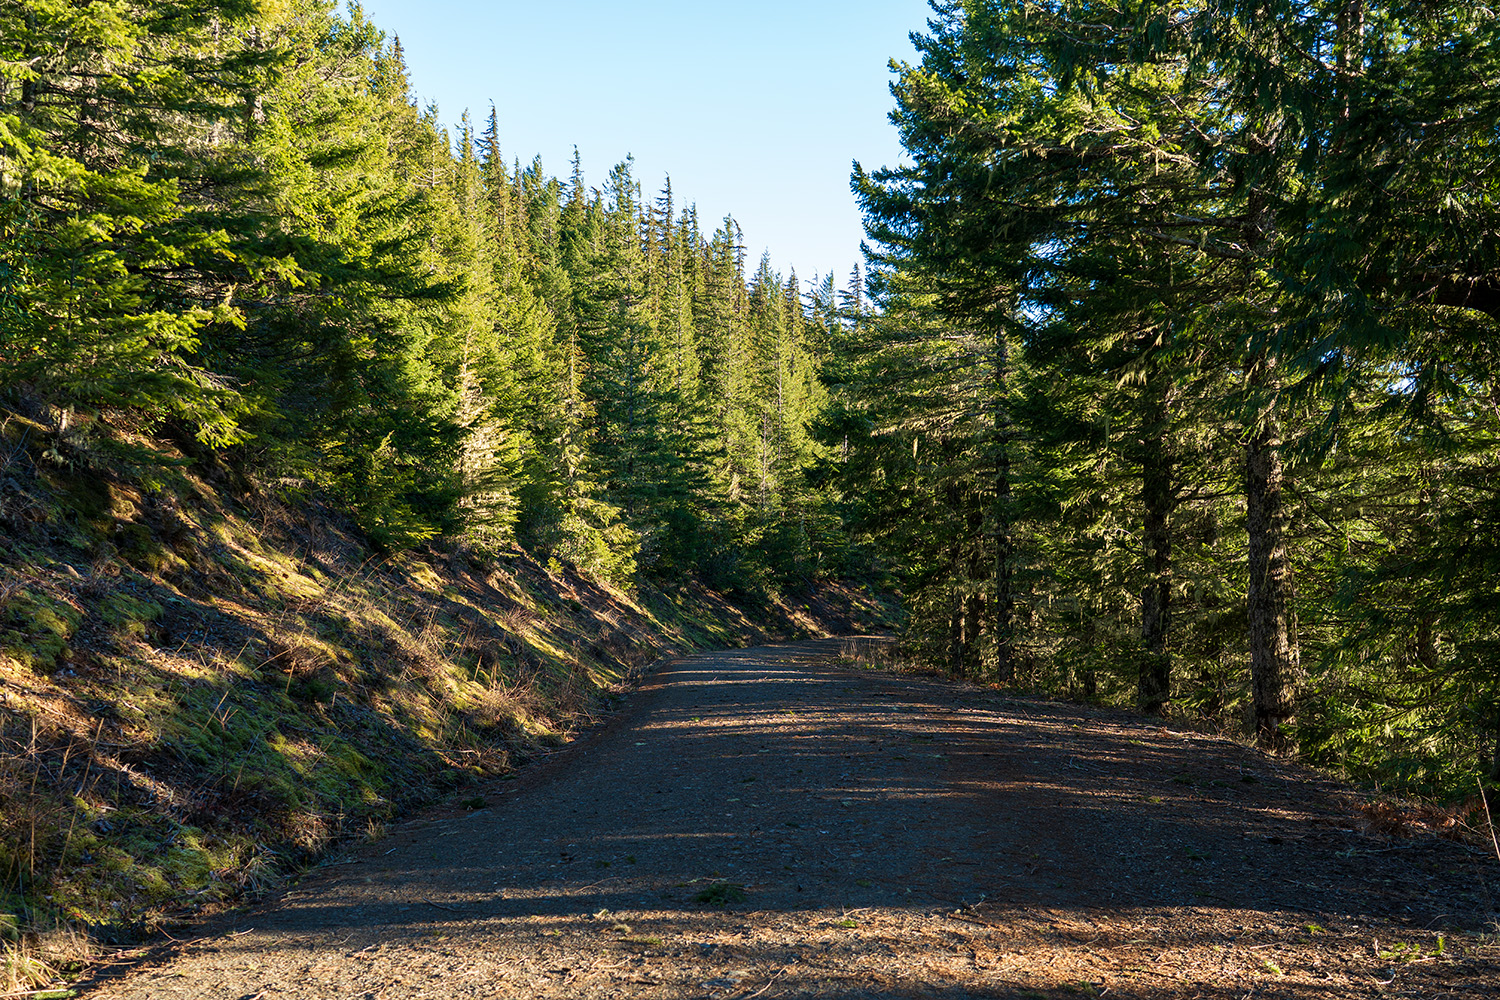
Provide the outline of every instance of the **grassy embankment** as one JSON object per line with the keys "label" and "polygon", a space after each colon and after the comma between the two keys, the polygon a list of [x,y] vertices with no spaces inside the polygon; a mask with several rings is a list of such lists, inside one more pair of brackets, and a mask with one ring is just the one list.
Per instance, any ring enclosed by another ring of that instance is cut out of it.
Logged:
{"label": "grassy embankment", "polygon": [[516,551],[489,555],[456,546],[379,557],[335,510],[277,502],[228,476],[174,472],[154,491],[133,478],[51,460],[30,442],[45,439],[25,419],[11,416],[0,440],[0,791],[0,991],[51,980],[68,948],[83,941],[128,943],[159,927],[268,889],[343,839],[379,836],[390,819],[446,796],[462,800],[465,787],[560,744],[620,694],[645,666],[674,651],[816,634],[873,623],[886,609],[859,591],[834,588],[813,597],[737,605],[699,586],[626,593]]}

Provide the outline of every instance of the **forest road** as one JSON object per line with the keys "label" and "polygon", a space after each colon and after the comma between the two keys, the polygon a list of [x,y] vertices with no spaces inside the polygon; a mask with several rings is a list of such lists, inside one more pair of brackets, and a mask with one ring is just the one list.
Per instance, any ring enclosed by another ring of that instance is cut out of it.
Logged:
{"label": "forest road", "polygon": [[1358,812],[1336,784],[1223,739],[1175,731],[1127,714],[1007,695],[922,676],[868,672],[840,666],[836,639],[693,656],[656,673],[617,720],[519,777],[484,790],[487,808],[414,821],[322,870],[274,903],[238,917],[228,933],[188,943],[160,963],[86,985],[84,995],[109,1000],[403,1000],[407,998],[992,998],[1500,997],[1500,951],[1494,932],[1500,863],[1476,849],[1433,839],[1386,841],[1361,833]]}

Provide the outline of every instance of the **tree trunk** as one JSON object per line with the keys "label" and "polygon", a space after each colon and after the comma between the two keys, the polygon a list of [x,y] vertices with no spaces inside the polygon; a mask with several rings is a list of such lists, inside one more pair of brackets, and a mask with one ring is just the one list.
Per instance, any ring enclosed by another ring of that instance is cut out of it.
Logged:
{"label": "tree trunk", "polygon": [[966,564],[966,578],[969,584],[963,595],[964,670],[966,676],[977,677],[982,674],[982,643],[984,598],[980,584],[985,572],[984,543],[984,511],[980,494],[972,490],[965,493],[965,514],[967,551]]}
{"label": "tree trunk", "polygon": [[1430,678],[1437,675],[1441,665],[1441,661],[1437,647],[1436,634],[1434,628],[1434,619],[1430,616],[1424,616],[1418,624],[1415,640],[1415,658]]}
{"label": "tree trunk", "polygon": [[963,641],[962,676],[970,678],[979,678],[983,673],[982,617],[984,606],[984,598],[977,593],[969,592],[962,597]]}
{"label": "tree trunk", "polygon": [[[257,136],[261,125],[265,123],[264,102],[263,95],[256,89],[243,94],[243,124],[246,141],[253,141]],[[263,51],[265,47],[259,26],[251,29],[248,47],[255,52]]]}
{"label": "tree trunk", "polygon": [[[1147,431],[1153,435],[1145,441],[1142,456],[1142,492],[1144,512],[1144,556],[1146,577],[1142,593],[1141,639],[1144,647],[1138,675],[1138,705],[1143,712],[1160,713],[1170,697],[1171,655],[1168,646],[1173,575],[1170,518],[1172,498],[1171,481],[1172,468],[1165,441],[1158,431]],[[1155,413],[1155,417],[1164,418],[1164,413]]]}
{"label": "tree trunk", "polygon": [[1500,726],[1497,726],[1495,748],[1491,764],[1491,768],[1489,777],[1492,784],[1500,788]]}
{"label": "tree trunk", "polygon": [[[953,591],[950,596],[949,627],[949,646],[948,651],[949,671],[952,676],[958,677],[963,675],[965,660],[964,624],[963,617],[964,603],[962,589],[955,578]],[[953,565],[956,570],[958,566],[957,553],[955,550]]]}
{"label": "tree trunk", "polygon": [[[20,101],[22,119],[29,124],[34,116],[37,101],[38,87],[37,77],[22,79]],[[35,38],[36,34],[36,15],[29,11],[25,16],[25,21],[28,34]]]}
{"label": "tree trunk", "polygon": [[[964,540],[956,529],[949,548],[949,569],[950,591],[947,598],[949,603],[948,642],[947,658],[949,673],[955,677],[964,676],[967,656],[964,613],[965,609],[965,594],[968,584],[966,577],[967,561],[964,557]],[[943,497],[955,521],[963,518],[964,493],[957,483],[949,483],[943,492]]]}
{"label": "tree trunk", "polygon": [[1285,727],[1295,721],[1295,702],[1300,669],[1300,658],[1293,600],[1293,573],[1284,537],[1283,472],[1279,438],[1270,427],[1256,432],[1245,448],[1249,580],[1247,594],[1251,678],[1257,743],[1266,749],[1283,750],[1289,742]]}
{"label": "tree trunk", "polygon": [[995,488],[995,560],[994,581],[996,681],[1009,684],[1015,676],[1013,566],[1011,463],[1009,444],[1011,425],[1007,398],[1009,375],[1009,344],[1005,328],[1002,324],[996,331],[994,382]]}
{"label": "tree trunk", "polygon": [[[1276,358],[1265,345],[1246,359],[1251,400],[1264,407],[1247,430],[1245,444],[1248,579],[1246,603],[1255,734],[1260,747],[1277,751],[1289,748],[1288,725],[1294,722],[1300,655],[1293,602],[1293,573],[1284,537],[1283,470],[1279,424],[1275,418]],[[1247,204],[1248,238],[1258,258],[1269,259],[1269,249],[1277,232],[1277,213],[1261,189],[1251,191]],[[1257,272],[1253,266],[1247,272],[1247,292],[1254,296]],[[1270,151],[1276,140],[1252,136],[1252,144]]]}

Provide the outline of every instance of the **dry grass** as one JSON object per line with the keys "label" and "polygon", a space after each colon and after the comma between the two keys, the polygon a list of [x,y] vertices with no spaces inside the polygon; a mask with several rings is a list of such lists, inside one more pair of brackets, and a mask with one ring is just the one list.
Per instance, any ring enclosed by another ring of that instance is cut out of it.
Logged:
{"label": "dry grass", "polygon": [[97,950],[86,935],[68,927],[60,927],[46,932],[31,932],[16,942],[0,941],[0,995],[30,995],[65,986],[70,971],[76,972],[97,957]]}
{"label": "dry grass", "polygon": [[1489,844],[1491,837],[1487,803],[1482,795],[1477,794],[1462,802],[1446,805],[1429,801],[1396,799],[1387,797],[1364,803],[1360,807],[1368,832],[1381,836],[1405,838],[1428,835],[1477,844]]}
{"label": "dry grass", "polygon": [[24,943],[14,944],[6,942],[0,944],[0,989],[9,994],[13,994],[36,990],[60,982],[60,971],[35,953],[31,945]]}
{"label": "dry grass", "polygon": [[845,665],[883,672],[932,674],[932,667],[901,649],[896,638],[885,636],[849,636],[842,641],[839,658]]}

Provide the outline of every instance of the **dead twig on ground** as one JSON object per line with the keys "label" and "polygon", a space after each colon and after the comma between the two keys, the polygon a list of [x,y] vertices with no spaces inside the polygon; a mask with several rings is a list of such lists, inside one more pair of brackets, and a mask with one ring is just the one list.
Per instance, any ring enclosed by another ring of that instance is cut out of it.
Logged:
{"label": "dead twig on ground", "polygon": [[783,968],[759,990],[753,993],[737,998],[735,1000],[753,1000],[766,992],[778,980],[785,975],[788,970]]}
{"label": "dead twig on ground", "polygon": [[625,876],[611,876],[582,887],[578,891],[585,891],[599,886],[611,881],[617,881]]}

